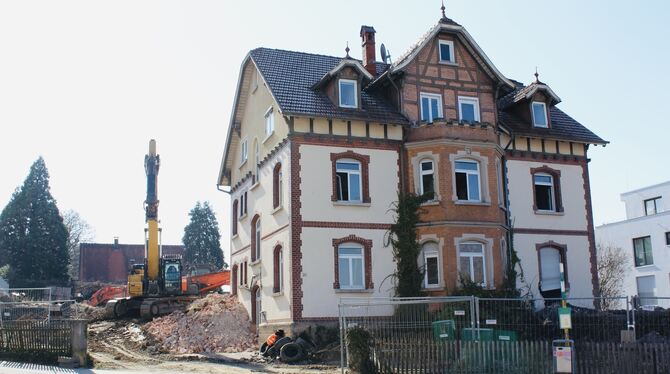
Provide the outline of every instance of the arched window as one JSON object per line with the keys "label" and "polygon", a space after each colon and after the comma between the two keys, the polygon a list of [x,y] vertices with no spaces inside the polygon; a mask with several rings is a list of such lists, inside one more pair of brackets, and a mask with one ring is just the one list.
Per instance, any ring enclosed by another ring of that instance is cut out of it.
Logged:
{"label": "arched window", "polygon": [[277,163],[274,168],[273,173],[273,208],[277,208],[282,205],[283,193],[283,176],[281,168],[281,163]]}
{"label": "arched window", "polygon": [[273,253],[274,282],[273,291],[274,293],[278,293],[283,291],[283,250],[281,245],[277,245],[274,250]]}
{"label": "arched window", "polygon": [[252,253],[251,260],[253,262],[261,259],[261,224],[260,215],[255,215],[251,222],[251,255]]}
{"label": "arched window", "polygon": [[434,162],[429,159],[425,159],[420,161],[419,166],[420,180],[420,184],[419,195],[428,194],[426,193],[432,194],[431,200],[435,198],[434,167]]}
{"label": "arched window", "polygon": [[340,153],[330,153],[332,164],[332,193],[331,200],[336,201],[358,203],[370,203],[369,174],[369,168],[370,156],[359,154],[352,151],[348,151]]}
{"label": "arched window", "polygon": [[233,202],[232,207],[232,215],[231,224],[232,236],[233,236],[237,235],[238,213],[238,201],[236,198]]}
{"label": "arched window", "polygon": [[232,277],[231,284],[231,292],[232,296],[237,294],[238,276],[238,266],[236,263],[232,268],[231,273]]}
{"label": "arched window", "polygon": [[353,234],[347,237],[338,239],[333,239],[335,274],[334,288],[343,290],[352,289],[373,289],[374,285],[372,281],[372,262],[371,255],[372,241],[358,237]]}
{"label": "arched window", "polygon": [[479,162],[468,159],[460,159],[455,162],[455,178],[457,199],[461,201],[466,201],[477,202],[481,201],[480,172]]}
{"label": "arched window", "polygon": [[538,254],[540,284],[539,285],[539,290],[544,297],[560,297],[560,264],[563,263],[565,287],[567,291],[569,287],[568,268],[566,259],[567,246],[550,241],[542,244],[537,244],[536,247]]}
{"label": "arched window", "polygon": [[260,178],[260,155],[258,142],[255,138],[254,141],[254,146],[255,154],[254,158],[255,168],[254,177],[253,175],[254,180],[253,181],[254,183],[259,182]]}
{"label": "arched window", "polygon": [[421,269],[424,275],[423,284],[424,288],[435,288],[440,286],[440,277],[439,252],[439,245],[435,242],[427,242],[422,245],[421,254],[419,260]]}
{"label": "arched window", "polygon": [[459,244],[459,259],[460,275],[464,278],[481,285],[485,287],[487,283],[485,253],[483,243],[471,241],[472,242],[464,242]]}
{"label": "arched window", "polygon": [[538,168],[531,168],[531,173],[533,180],[533,187],[534,201],[533,208],[535,212],[563,212],[563,208],[561,196],[560,179],[561,172],[545,165]]}

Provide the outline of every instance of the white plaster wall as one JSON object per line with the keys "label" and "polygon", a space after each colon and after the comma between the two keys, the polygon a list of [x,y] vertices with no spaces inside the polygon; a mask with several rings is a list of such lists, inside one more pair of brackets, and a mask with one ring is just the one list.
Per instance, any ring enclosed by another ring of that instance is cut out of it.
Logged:
{"label": "white plaster wall", "polygon": [[[656,296],[670,297],[670,246],[666,245],[665,233],[670,231],[670,210],[651,216],[644,216],[633,219],[595,227],[596,243],[618,247],[622,249],[628,258],[628,268],[624,282],[624,294],[630,296],[637,295],[636,277],[654,275],[656,282]],[[635,267],[633,239],[650,235],[652,248],[653,265]],[[670,308],[670,300],[667,300],[665,306]]]}
{"label": "white plaster wall", "polygon": [[621,194],[621,200],[625,203],[626,211],[626,219],[631,219],[645,216],[644,200],[661,197],[661,206],[656,208],[660,211],[666,211],[670,210],[670,182],[667,182]]}
{"label": "white plaster wall", "polygon": [[[568,293],[568,297],[577,298],[585,297],[589,298],[593,296],[590,259],[589,256],[589,245],[587,236],[577,236],[522,234],[514,234],[514,247],[521,261],[523,268],[526,284],[519,283],[517,287],[524,288],[529,286],[533,296],[536,298],[542,298],[539,292],[538,286],[540,279],[538,265],[538,254],[536,248],[536,244],[540,244],[552,240],[560,244],[567,246],[567,263],[570,288]],[[574,304],[592,307],[592,301]]]}
{"label": "white plaster wall", "polygon": [[[535,162],[507,160],[507,176],[511,217],[515,228],[540,228],[560,230],[587,230],[586,209],[584,194],[582,167],[578,165],[553,164],[549,162]],[[562,201],[564,212],[557,214],[536,214],[533,210],[533,182],[530,169],[539,167],[546,165],[561,172],[560,182]]]}
{"label": "white plaster wall", "polygon": [[[239,264],[248,260],[248,272],[249,288],[238,287],[238,297],[243,303],[247,311],[251,312],[250,290],[255,284],[260,286],[262,297],[262,310],[266,312],[268,322],[279,319],[286,319],[290,317],[289,301],[291,296],[290,259],[290,228],[289,223],[290,201],[290,148],[287,144],[262,166],[258,183],[253,186],[248,182],[236,190],[232,195],[233,200],[239,200],[241,195],[246,191],[248,196],[247,215],[237,223],[238,235],[231,239],[231,264],[238,264],[238,278],[240,275]],[[273,256],[273,250],[278,243],[283,246],[284,291],[277,295],[273,294],[274,279]],[[260,215],[261,225],[261,257],[259,261],[251,263],[251,249],[247,248],[236,254],[239,250],[250,245],[251,239],[251,222],[256,214]],[[281,162],[283,175],[282,206],[278,209],[273,208],[273,171],[277,162]],[[252,283],[252,275],[257,276]]]}
{"label": "white plaster wall", "polygon": [[[300,145],[300,152],[302,205],[302,220],[309,221],[358,222],[379,223],[393,223],[393,218],[389,212],[392,202],[397,201],[398,175],[398,153],[394,151],[366,149],[350,147],[331,147],[308,145]],[[371,204],[367,205],[339,205],[331,201],[332,191],[332,162],[330,158],[330,153],[340,153],[351,150],[357,153],[370,156],[369,171],[369,180]]]}
{"label": "white plaster wall", "polygon": [[[392,296],[392,279],[383,280],[394,271],[394,264],[390,247],[383,247],[383,241],[386,230],[333,229],[329,228],[303,228],[302,237],[302,251],[303,317],[338,317],[338,305],[340,297],[359,297],[363,298]],[[373,292],[343,292],[333,289],[334,277],[334,250],[331,239],[346,237],[352,234],[368,240],[372,240],[373,244],[371,252]]]}

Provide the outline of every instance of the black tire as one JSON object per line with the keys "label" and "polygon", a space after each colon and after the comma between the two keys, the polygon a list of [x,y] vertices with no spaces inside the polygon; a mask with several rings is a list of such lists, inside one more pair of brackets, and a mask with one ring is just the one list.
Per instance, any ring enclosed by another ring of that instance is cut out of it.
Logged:
{"label": "black tire", "polygon": [[113,307],[114,313],[114,317],[117,318],[122,318],[126,316],[127,310],[126,300],[122,299],[117,301]]}
{"label": "black tire", "polygon": [[316,348],[314,344],[308,340],[299,337],[294,341],[302,347],[305,353],[313,351]]}
{"label": "black tire", "polygon": [[292,339],[289,337],[284,337],[279,339],[275,342],[275,344],[270,348],[274,348],[275,352],[276,352],[275,355],[279,353],[280,353],[282,347],[286,344],[292,342]]}
{"label": "black tire", "polygon": [[280,351],[280,360],[283,362],[289,363],[301,360],[305,356],[301,345],[297,343],[291,342],[283,345]]}
{"label": "black tire", "polygon": [[266,357],[268,354],[268,346],[267,342],[264,342],[261,346],[259,350],[259,352],[262,356]]}

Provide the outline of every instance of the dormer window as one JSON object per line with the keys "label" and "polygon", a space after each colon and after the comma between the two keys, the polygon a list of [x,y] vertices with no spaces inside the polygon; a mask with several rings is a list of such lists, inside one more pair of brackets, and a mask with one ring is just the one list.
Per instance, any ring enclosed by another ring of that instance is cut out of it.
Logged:
{"label": "dormer window", "polygon": [[548,124],[546,108],[546,104],[542,102],[532,102],[531,106],[533,125],[534,127],[538,127],[547,128]]}
{"label": "dormer window", "polygon": [[357,108],[357,83],[355,80],[341,79],[339,81],[339,103],[340,107],[351,108]]}
{"label": "dormer window", "polygon": [[452,41],[443,40],[439,40],[439,55],[441,63],[451,63],[451,64],[455,63],[455,59],[454,44]]}

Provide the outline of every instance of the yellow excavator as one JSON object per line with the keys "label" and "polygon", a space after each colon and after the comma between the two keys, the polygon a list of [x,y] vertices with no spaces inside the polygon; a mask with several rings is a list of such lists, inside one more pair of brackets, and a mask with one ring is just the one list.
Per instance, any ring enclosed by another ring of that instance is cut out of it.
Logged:
{"label": "yellow excavator", "polygon": [[128,277],[127,288],[127,297],[113,299],[108,301],[106,305],[107,313],[116,318],[121,318],[127,315],[139,315],[146,319],[170,313],[185,306],[197,297],[182,290],[182,264],[180,256],[162,255],[159,237],[160,230],[158,226],[158,212],[157,177],[160,165],[160,158],[156,150],[156,141],[152,139],[149,144],[149,153],[145,156],[144,165],[147,178],[147,190],[144,204],[146,216],[145,261],[141,264],[134,264]]}

